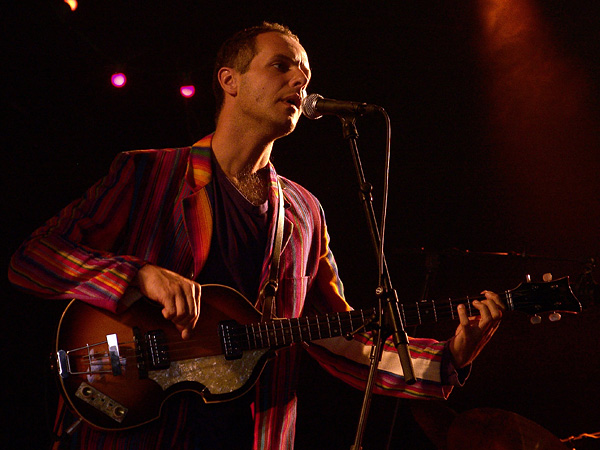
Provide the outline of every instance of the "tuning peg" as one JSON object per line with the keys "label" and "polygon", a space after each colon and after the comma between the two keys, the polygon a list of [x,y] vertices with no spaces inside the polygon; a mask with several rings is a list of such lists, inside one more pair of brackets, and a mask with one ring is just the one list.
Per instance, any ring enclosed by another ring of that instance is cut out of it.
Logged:
{"label": "tuning peg", "polygon": [[552,322],[556,322],[560,320],[561,320],[562,316],[558,313],[557,312],[553,312],[553,313],[549,315],[549,320]]}
{"label": "tuning peg", "polygon": [[531,276],[530,274],[526,274],[525,279],[526,283],[530,283],[531,281]]}
{"label": "tuning peg", "polygon": [[552,274],[550,273],[547,273],[543,274],[543,281],[546,282],[551,282],[552,280]]}
{"label": "tuning peg", "polygon": [[542,319],[539,315],[535,314],[534,316],[530,317],[530,322],[535,325],[541,323]]}

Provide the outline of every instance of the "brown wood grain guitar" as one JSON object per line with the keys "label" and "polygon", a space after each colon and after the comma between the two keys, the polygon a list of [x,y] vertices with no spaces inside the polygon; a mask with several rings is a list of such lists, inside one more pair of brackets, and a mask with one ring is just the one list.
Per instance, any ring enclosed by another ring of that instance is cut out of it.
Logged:
{"label": "brown wood grain guitar", "polygon": [[[261,322],[261,314],[251,303],[235,290],[222,285],[203,285],[201,315],[190,339],[184,341],[172,323],[164,319],[159,306],[147,300],[140,300],[122,314],[117,315],[74,299],[64,311],[59,324],[53,356],[53,361],[62,393],[70,407],[84,420],[95,427],[108,430],[129,429],[159,418],[163,401],[178,392],[195,391],[206,403],[232,400],[251,389],[275,349],[297,343],[346,335],[373,321],[376,316],[376,308],[316,316]],[[551,320],[560,317],[560,313],[576,313],[581,311],[581,305],[573,294],[566,277],[551,282],[522,284],[501,294],[508,311],[523,311],[535,317],[549,311]],[[406,326],[457,319],[457,305],[466,304],[470,316],[478,312],[470,303],[483,297],[468,297],[462,299],[405,303],[399,305],[401,316]]]}

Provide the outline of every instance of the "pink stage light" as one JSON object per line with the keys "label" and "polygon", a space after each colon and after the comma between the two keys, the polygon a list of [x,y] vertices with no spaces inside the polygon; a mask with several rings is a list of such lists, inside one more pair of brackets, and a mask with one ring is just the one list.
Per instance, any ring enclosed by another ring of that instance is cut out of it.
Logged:
{"label": "pink stage light", "polygon": [[121,88],[125,85],[127,81],[126,76],[122,73],[116,73],[111,76],[111,82],[113,86],[117,88]]}
{"label": "pink stage light", "polygon": [[183,97],[187,98],[191,98],[195,93],[195,87],[192,85],[188,85],[184,86],[180,86],[180,93]]}

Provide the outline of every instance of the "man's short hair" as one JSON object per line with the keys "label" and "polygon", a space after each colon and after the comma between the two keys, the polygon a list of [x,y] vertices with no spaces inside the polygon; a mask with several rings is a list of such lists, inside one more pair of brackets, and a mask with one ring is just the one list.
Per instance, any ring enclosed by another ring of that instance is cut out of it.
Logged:
{"label": "man's short hair", "polygon": [[240,73],[245,73],[249,68],[251,62],[257,53],[256,42],[256,38],[258,35],[270,32],[276,32],[289,37],[299,42],[299,38],[287,27],[277,23],[263,22],[262,24],[241,30],[233,35],[222,44],[217,54],[213,74],[212,84],[216,102],[216,119],[218,117],[224,102],[224,92],[219,83],[218,74],[219,70],[223,67],[229,67],[233,68]]}

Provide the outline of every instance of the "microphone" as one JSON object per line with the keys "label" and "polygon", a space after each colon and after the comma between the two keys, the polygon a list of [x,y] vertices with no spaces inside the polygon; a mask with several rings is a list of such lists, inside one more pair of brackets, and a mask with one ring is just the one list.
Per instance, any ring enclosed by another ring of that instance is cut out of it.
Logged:
{"label": "microphone", "polygon": [[382,109],[378,106],[365,103],[346,101],[342,101],[323,98],[320,94],[313,93],[303,99],[301,107],[303,114],[308,118],[312,120],[318,119],[324,115],[351,116],[360,116],[380,111]]}

